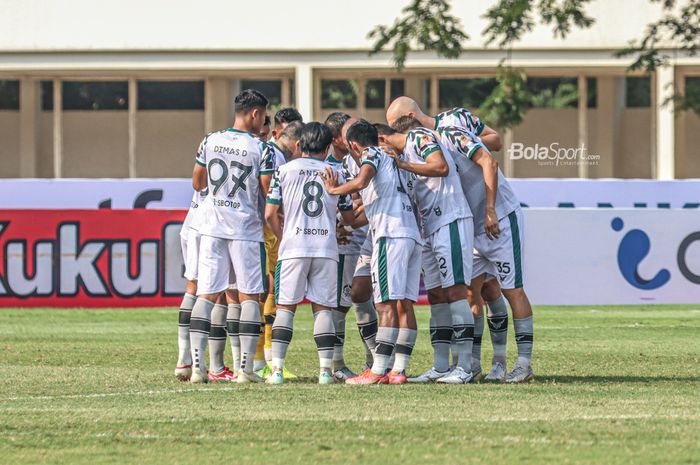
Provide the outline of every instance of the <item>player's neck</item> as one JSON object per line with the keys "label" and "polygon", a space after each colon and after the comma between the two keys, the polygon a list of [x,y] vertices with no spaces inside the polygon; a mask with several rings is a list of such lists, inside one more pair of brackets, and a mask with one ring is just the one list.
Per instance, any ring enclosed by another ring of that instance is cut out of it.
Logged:
{"label": "player's neck", "polygon": [[248,132],[252,132],[252,125],[250,125],[248,121],[247,121],[243,118],[237,118],[234,122],[232,126],[232,129],[239,131]]}
{"label": "player's neck", "polygon": [[436,127],[436,122],[435,118],[424,114],[421,115],[416,117],[423,127],[425,127],[431,129],[435,129]]}

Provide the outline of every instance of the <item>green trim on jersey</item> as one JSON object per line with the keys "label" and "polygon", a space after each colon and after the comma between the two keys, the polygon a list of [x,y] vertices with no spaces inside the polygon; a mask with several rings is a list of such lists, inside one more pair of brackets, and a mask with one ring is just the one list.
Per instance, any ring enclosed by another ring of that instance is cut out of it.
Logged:
{"label": "green trim on jersey", "polygon": [[243,134],[247,134],[253,136],[253,134],[249,131],[245,131],[233,128],[228,128],[227,131],[230,132],[234,132]]}
{"label": "green trim on jersey", "polygon": [[454,285],[461,284],[466,284],[465,280],[464,271],[462,250],[462,246],[459,233],[457,220],[449,224],[452,267],[453,269]]}
{"label": "green trim on jersey", "polygon": [[337,291],[336,308],[340,307],[342,291],[342,285],[344,266],[345,258],[345,254],[339,254],[339,259],[337,265]]}
{"label": "green trim on jersey", "polygon": [[437,146],[428,150],[423,154],[421,154],[421,155],[424,160],[427,159],[428,156],[437,151],[439,151],[442,149],[438,146]]}
{"label": "green trim on jersey", "polygon": [[260,242],[260,254],[261,266],[263,286],[264,293],[269,293],[269,282],[267,278],[267,270],[266,268],[267,260],[265,247],[263,242]]}
{"label": "green trim on jersey", "polygon": [[373,161],[363,160],[360,165],[361,168],[364,165],[368,165],[372,167],[375,171],[376,173],[378,170],[378,168]]}
{"label": "green trim on jersey", "polygon": [[331,163],[342,164],[343,162],[343,160],[339,160],[334,157],[334,154],[331,153],[330,155],[329,153],[325,161]]}
{"label": "green trim on jersey", "polygon": [[274,279],[274,293],[275,303],[277,306],[279,295],[280,277],[282,261],[278,260],[276,265]]}
{"label": "green trim on jersey", "polygon": [[280,200],[278,199],[271,198],[267,198],[266,201],[267,204],[280,205]]}
{"label": "green trim on jersey", "polygon": [[205,163],[201,161],[197,158],[195,158],[195,162],[201,166],[204,167],[206,167],[206,163]]}
{"label": "green trim on jersey", "polygon": [[483,146],[481,145],[475,145],[469,152],[466,156],[467,156],[467,158],[471,159],[473,155],[479,148],[483,148]]}
{"label": "green trim on jersey", "polygon": [[382,237],[378,239],[378,277],[377,277],[379,284],[382,302],[385,302],[389,300],[389,290],[388,279],[387,264],[386,241],[386,237]]}
{"label": "green trim on jersey", "polygon": [[475,133],[477,136],[481,134],[485,128],[485,123],[484,125],[483,121],[479,121],[479,123],[475,131]]}
{"label": "green trim on jersey", "polygon": [[260,171],[260,175],[271,175],[275,173],[275,172],[274,168],[273,170],[262,170]]}
{"label": "green trim on jersey", "polygon": [[522,276],[521,253],[521,247],[519,233],[519,229],[516,212],[514,211],[508,215],[511,229],[511,237],[513,245],[513,250],[515,274],[515,280],[514,284],[515,288],[523,288]]}
{"label": "green trim on jersey", "polygon": [[432,129],[437,129],[439,126],[440,122],[440,118],[439,114],[434,116],[435,126],[436,127]]}

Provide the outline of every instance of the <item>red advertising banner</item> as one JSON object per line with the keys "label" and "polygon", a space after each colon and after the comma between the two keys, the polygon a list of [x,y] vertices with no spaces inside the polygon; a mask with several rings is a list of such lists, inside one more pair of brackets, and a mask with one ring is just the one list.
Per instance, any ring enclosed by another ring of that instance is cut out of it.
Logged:
{"label": "red advertising banner", "polygon": [[178,306],[185,286],[179,232],[187,210],[115,210],[0,210],[0,307],[111,307]]}

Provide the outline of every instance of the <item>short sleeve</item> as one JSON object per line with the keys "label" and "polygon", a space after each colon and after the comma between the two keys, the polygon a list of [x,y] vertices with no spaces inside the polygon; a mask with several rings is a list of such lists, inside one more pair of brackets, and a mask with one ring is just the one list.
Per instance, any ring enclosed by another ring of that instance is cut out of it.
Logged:
{"label": "short sleeve", "polygon": [[478,135],[482,133],[485,126],[483,122],[476,116],[474,115],[468,110],[464,108],[460,108],[456,110],[456,115],[461,123],[461,127],[462,127],[475,134]]}
{"label": "short sleeve", "polygon": [[260,142],[261,146],[260,175],[272,175],[275,171],[275,163],[276,157],[274,148],[270,145],[264,142]]}
{"label": "short sleeve", "polygon": [[480,139],[472,133],[455,127],[443,128],[442,133],[443,137],[447,137],[452,144],[460,154],[470,159],[477,150],[484,147]]}
{"label": "short sleeve", "polygon": [[280,172],[279,167],[274,173],[267,196],[266,203],[276,205],[281,205],[282,195],[280,181]]}
{"label": "short sleeve", "polygon": [[195,157],[195,162],[201,166],[206,167],[206,147],[208,138],[208,134],[200,143],[197,150]]}
{"label": "short sleeve", "polygon": [[371,150],[366,150],[363,155],[360,166],[369,165],[374,168],[375,172],[377,172],[379,168],[380,159],[377,153]]}
{"label": "short sleeve", "polygon": [[442,150],[437,139],[433,133],[425,131],[412,133],[411,142],[415,153],[425,160],[428,156],[437,151]]}

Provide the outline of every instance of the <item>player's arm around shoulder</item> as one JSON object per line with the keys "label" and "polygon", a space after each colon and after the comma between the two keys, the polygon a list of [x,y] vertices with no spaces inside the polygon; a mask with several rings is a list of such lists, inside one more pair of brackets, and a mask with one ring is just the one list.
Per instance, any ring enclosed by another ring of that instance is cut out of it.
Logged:
{"label": "player's arm around shoulder", "polygon": [[449,173],[449,166],[446,160],[438,138],[434,132],[425,130],[419,136],[409,137],[412,145],[411,149],[424,160],[424,163],[416,163],[404,160],[399,156],[394,155],[394,158],[399,168],[413,173],[419,175],[429,177],[446,177]]}
{"label": "player's arm around shoulder", "polygon": [[363,162],[357,176],[348,182],[342,184],[342,177],[338,171],[330,167],[326,167],[323,177],[324,182],[327,192],[332,195],[349,195],[360,191],[366,188],[371,180],[376,174],[377,169],[376,164]]}

